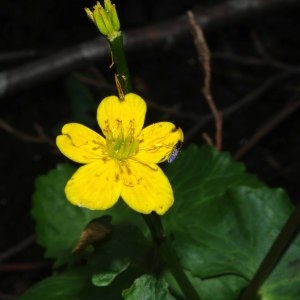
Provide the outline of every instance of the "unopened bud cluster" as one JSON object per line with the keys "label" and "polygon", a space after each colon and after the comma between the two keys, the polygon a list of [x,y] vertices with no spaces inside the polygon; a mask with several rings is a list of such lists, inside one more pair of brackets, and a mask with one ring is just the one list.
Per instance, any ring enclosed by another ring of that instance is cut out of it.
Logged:
{"label": "unopened bud cluster", "polygon": [[120,35],[120,24],[117,13],[115,5],[110,2],[110,0],[104,0],[104,8],[98,1],[96,4],[93,8],[92,10],[88,8],[84,8],[88,16],[93,22],[97,27],[102,34],[106,36],[107,36],[108,39],[113,40],[116,36]]}

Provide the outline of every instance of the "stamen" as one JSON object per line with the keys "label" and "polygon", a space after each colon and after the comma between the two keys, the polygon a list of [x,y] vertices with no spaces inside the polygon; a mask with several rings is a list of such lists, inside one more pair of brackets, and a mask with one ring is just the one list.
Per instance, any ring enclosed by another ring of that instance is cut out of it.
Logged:
{"label": "stamen", "polygon": [[121,160],[122,161],[132,157],[138,150],[139,141],[134,137],[134,119],[131,119],[129,123],[129,128],[127,133],[124,133],[124,129],[122,125],[122,120],[116,118],[114,129],[110,130],[110,134],[107,134],[106,139],[107,151],[109,156],[115,159]]}

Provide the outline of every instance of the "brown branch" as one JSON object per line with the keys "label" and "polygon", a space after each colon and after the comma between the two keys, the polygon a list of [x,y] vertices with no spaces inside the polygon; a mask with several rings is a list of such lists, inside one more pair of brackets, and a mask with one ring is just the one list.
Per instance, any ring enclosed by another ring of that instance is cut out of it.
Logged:
{"label": "brown branch", "polygon": [[16,129],[9,124],[3,120],[0,119],[0,129],[1,129],[23,141],[33,143],[43,143],[47,144],[51,146],[55,146],[55,142],[49,137],[46,135],[43,129],[39,124],[35,124],[35,129],[37,133],[37,136],[28,135],[28,134]]}
{"label": "brown branch", "polygon": [[179,118],[187,119],[195,121],[198,120],[201,116],[198,114],[190,112],[186,112],[182,111],[182,109],[180,105],[176,104],[172,106],[164,105],[162,105],[148,99],[145,101],[147,102],[147,106],[160,112],[163,112],[171,116],[175,116]]}
{"label": "brown branch", "polygon": [[202,132],[202,136],[203,140],[207,143],[206,144],[213,146],[214,145],[212,140],[208,134],[204,132],[203,134]]}
{"label": "brown branch", "polygon": [[234,154],[234,158],[238,160],[239,159],[244,155],[256,144],[265,136],[270,132],[277,126],[294,112],[298,109],[300,108],[300,100],[298,100],[288,105],[281,110],[264,124],[261,127],[248,141],[245,145]]}
{"label": "brown branch", "polygon": [[254,47],[259,55],[270,65],[279,69],[286,70],[299,70],[300,68],[293,65],[290,65],[283,62],[274,57],[270,54],[269,54],[265,48],[265,47],[259,38],[258,34],[254,32],[252,32],[251,36],[253,41]]}
{"label": "brown branch", "polygon": [[[199,120],[200,116],[197,114],[190,112],[183,112],[181,108],[182,107],[177,104],[176,104],[170,107],[169,105],[161,105],[155,102],[148,99],[146,99],[147,105],[147,106],[152,108],[160,112],[163,112],[167,114],[167,115],[176,116],[180,118],[193,120],[194,121]],[[98,79],[91,78],[86,76],[79,73],[74,73],[73,76],[81,82],[97,88],[105,88],[109,90],[114,91],[115,90],[115,86],[111,84],[110,84],[103,78],[98,76],[97,75]]]}
{"label": "brown branch", "polygon": [[0,262],[1,262],[20,252],[31,244],[35,239],[35,235],[30,235],[22,241],[16,245],[15,245],[4,252],[0,253]]}
{"label": "brown branch", "polygon": [[[85,42],[74,47],[66,49],[51,56],[41,59],[35,61],[11,70],[0,73],[0,97],[21,91],[66,74],[110,56],[108,44],[104,38],[97,38],[97,39]],[[266,13],[270,13],[275,9],[281,9],[285,7],[299,5],[299,0],[252,0],[250,1],[230,1],[203,9],[194,11],[197,23],[206,31],[212,30],[219,27],[229,25],[235,22],[244,21],[258,14]],[[125,48],[127,52],[154,47],[161,44],[171,44],[187,35],[189,31],[189,27],[185,15],[170,20],[145,27],[131,30],[124,33]]]}
{"label": "brown branch", "polygon": [[291,65],[281,61],[277,60],[276,61],[264,58],[265,57],[251,57],[239,56],[232,53],[227,53],[213,52],[212,55],[212,59],[218,59],[230,61],[234,63],[235,63],[248,66],[268,66],[273,67],[279,69],[283,71],[285,70],[289,71],[300,72],[300,68],[299,66]]}
{"label": "brown branch", "polygon": [[296,73],[294,72],[284,72],[277,74],[268,78],[259,86],[241,99],[231,106],[223,110],[223,116],[226,117],[230,116],[233,113],[248,104],[256,100],[263,95],[263,94],[277,83],[284,79],[285,79]]}
{"label": "brown branch", "polygon": [[92,66],[88,68],[89,73],[91,73],[90,77],[86,75],[78,72],[75,72],[71,75],[75,78],[81,82],[88,85],[93,86],[99,89],[103,89],[104,88],[113,91],[115,90],[115,85],[111,84],[107,81],[105,77],[96,67]]}
{"label": "brown branch", "polygon": [[1,264],[0,267],[0,273],[5,272],[16,272],[25,271],[23,272],[33,271],[39,269],[51,268],[51,263],[47,262],[32,262],[30,263],[15,263]]}
{"label": "brown branch", "polygon": [[1,292],[0,290],[0,299],[3,300],[13,300],[17,299],[17,295],[6,294]]}
{"label": "brown branch", "polygon": [[88,77],[80,73],[75,72],[75,73],[72,74],[74,78],[75,78],[81,82],[85,84],[99,88],[103,88],[114,91],[115,89],[115,87],[114,86],[110,84],[105,81]]}
{"label": "brown branch", "polygon": [[[227,118],[240,109],[253,102],[260,98],[261,96],[278,82],[298,72],[289,71],[274,75],[267,79],[259,86],[248,94],[243,97],[238,101],[232,105],[222,110],[223,119]],[[214,119],[214,117],[212,114],[208,114],[198,117],[199,121],[187,132],[185,134],[185,141],[190,140],[192,136],[208,123]]]}
{"label": "brown branch", "polygon": [[[187,12],[189,22],[193,36],[195,45],[197,50],[198,58],[199,62],[202,66],[204,70],[204,83],[203,94],[212,113],[214,117],[215,121],[215,147],[219,150],[221,150],[222,144],[222,115],[218,110],[211,93],[211,75],[210,56],[210,52],[202,30],[200,26],[196,22],[194,14],[190,11]],[[206,138],[208,137],[206,133]]]}

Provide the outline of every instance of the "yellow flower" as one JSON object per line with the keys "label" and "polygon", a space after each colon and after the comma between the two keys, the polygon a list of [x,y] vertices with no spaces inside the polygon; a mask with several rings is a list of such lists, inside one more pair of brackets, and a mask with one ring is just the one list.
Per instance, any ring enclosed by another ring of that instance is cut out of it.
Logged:
{"label": "yellow flower", "polygon": [[66,196],[71,203],[94,210],[104,210],[113,206],[118,200],[120,196],[135,211],[146,214],[153,211],[163,215],[172,205],[174,201],[172,188],[166,176],[157,164],[168,159],[177,143],[183,141],[183,131],[170,122],[159,122],[143,128],[146,111],[146,102],[139,96],[132,93],[126,95],[122,102],[117,96],[110,96],[103,99],[98,108],[97,115],[97,120],[104,137],[83,125],[76,123],[66,124],[62,129],[62,135],[58,136],[56,142],[58,147],[63,154],[74,161],[85,165],[79,168],[68,182],[65,188]]}

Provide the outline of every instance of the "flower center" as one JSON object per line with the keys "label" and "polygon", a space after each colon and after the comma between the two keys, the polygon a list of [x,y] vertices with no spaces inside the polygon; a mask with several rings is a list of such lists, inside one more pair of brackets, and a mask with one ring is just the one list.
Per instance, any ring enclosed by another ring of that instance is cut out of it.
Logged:
{"label": "flower center", "polygon": [[111,157],[120,160],[124,160],[129,158],[135,154],[137,152],[139,143],[138,142],[134,137],[133,135],[130,135],[126,137],[122,136],[124,135],[120,135],[117,137],[108,137],[106,138],[106,142],[108,154]]}

